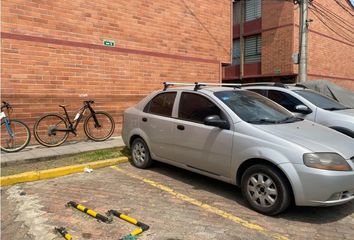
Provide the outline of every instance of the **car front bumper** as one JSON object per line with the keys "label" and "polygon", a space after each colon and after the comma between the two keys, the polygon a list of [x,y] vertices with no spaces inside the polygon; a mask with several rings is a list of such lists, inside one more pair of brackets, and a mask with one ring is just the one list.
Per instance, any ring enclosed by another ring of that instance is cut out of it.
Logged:
{"label": "car front bumper", "polygon": [[309,206],[329,206],[343,204],[354,199],[354,171],[332,171],[310,168],[304,165],[294,164],[293,167],[297,175],[294,179],[291,179],[295,197],[296,205]]}

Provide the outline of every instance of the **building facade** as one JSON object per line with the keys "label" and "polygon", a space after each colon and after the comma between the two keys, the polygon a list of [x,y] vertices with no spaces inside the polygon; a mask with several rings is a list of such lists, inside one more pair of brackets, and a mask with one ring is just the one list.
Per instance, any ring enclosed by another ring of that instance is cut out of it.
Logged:
{"label": "building facade", "polygon": [[[177,1],[165,0],[144,1],[134,0],[109,1],[105,0],[46,1],[38,0],[3,0],[1,6],[2,21],[1,26],[2,58],[1,81],[1,98],[14,106],[13,116],[26,122],[31,128],[36,119],[45,113],[62,111],[57,105],[62,104],[70,104],[69,113],[72,117],[85,99],[95,99],[95,109],[107,111],[113,115],[116,123],[116,134],[120,133],[122,112],[152,91],[161,88],[164,81],[188,82],[219,82],[222,78],[222,65],[230,64],[232,44],[231,28],[232,2],[228,0],[181,0]],[[84,134],[79,132],[79,136],[83,138]]]}
{"label": "building facade", "polygon": [[[276,1],[247,0],[243,1],[234,1],[233,6],[233,64],[224,67],[223,77],[224,81],[241,82],[266,81],[272,81],[295,82],[298,74],[298,65],[293,63],[299,50],[299,6],[292,1]],[[354,21],[353,12],[353,7],[348,0],[313,0],[310,4],[308,28],[308,79],[327,79],[343,87],[354,90],[354,31],[352,25]]]}

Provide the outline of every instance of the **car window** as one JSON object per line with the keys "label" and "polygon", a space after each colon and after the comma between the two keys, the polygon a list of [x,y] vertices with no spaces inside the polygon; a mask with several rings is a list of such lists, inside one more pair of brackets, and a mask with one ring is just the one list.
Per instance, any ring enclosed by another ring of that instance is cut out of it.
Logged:
{"label": "car window", "polygon": [[250,123],[255,124],[270,124],[287,123],[296,121],[300,121],[300,119],[293,116],[292,114],[282,107],[266,98],[260,95],[250,91],[220,91],[213,94],[222,101],[234,112],[243,120]]}
{"label": "car window", "polygon": [[304,105],[302,102],[294,97],[287,93],[275,90],[269,90],[268,93],[268,98],[272,100],[281,105],[288,110],[294,112],[297,105]]}
{"label": "car window", "polygon": [[165,93],[162,93],[156,96],[145,106],[144,111],[145,112],[158,115],[170,117],[172,114],[173,107],[176,95],[176,92],[169,92]]}
{"label": "car window", "polygon": [[313,91],[309,90],[295,90],[294,92],[298,93],[298,94],[306,99],[318,107],[322,108],[322,109],[334,111],[335,110],[340,110],[347,109],[347,107],[341,104],[340,103],[329,98]]}
{"label": "car window", "polygon": [[182,93],[180,101],[178,117],[181,119],[186,120],[203,123],[205,118],[208,116],[213,115],[217,115],[221,117],[222,118],[221,114],[221,110],[213,103],[208,99],[198,94],[190,93]]}

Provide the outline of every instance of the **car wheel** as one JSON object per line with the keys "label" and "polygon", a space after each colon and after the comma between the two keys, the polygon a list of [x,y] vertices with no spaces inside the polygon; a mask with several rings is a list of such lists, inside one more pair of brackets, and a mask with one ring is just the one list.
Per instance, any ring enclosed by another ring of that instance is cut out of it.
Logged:
{"label": "car wheel", "polygon": [[275,168],[270,166],[262,165],[253,165],[247,169],[244,173],[242,177],[241,184],[242,192],[243,196],[250,206],[254,210],[263,214],[270,215],[274,215],[278,214],[286,209],[289,205],[291,201],[291,196],[290,187],[287,181],[281,173]]}
{"label": "car wheel", "polygon": [[152,161],[150,154],[149,148],[148,147],[144,140],[140,138],[138,138],[134,140],[131,146],[131,157],[132,155],[131,161],[134,166],[142,169],[147,168],[151,165]]}

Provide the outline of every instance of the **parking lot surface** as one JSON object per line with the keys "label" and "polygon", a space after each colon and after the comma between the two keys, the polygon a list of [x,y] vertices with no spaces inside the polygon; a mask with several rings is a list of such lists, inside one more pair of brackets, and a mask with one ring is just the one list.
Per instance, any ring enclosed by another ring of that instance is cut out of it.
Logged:
{"label": "parking lot surface", "polygon": [[64,239],[53,232],[54,227],[66,227],[75,239],[118,239],[126,235],[136,227],[116,218],[112,224],[105,224],[94,219],[77,210],[65,207],[66,202],[73,200],[102,214],[111,209],[115,209],[150,225],[150,229],[140,235],[139,239],[175,240],[186,239],[354,239],[354,201],[340,206],[325,208],[301,207],[292,207],[284,213],[275,217],[270,217],[259,214],[247,208],[241,196],[240,190],[234,186],[177,168],[163,164],[158,163],[148,170],[136,169],[127,163],[112,167],[96,170],[90,173],[81,173],[49,180],[20,184],[2,188],[1,203],[1,239],[31,239]]}

